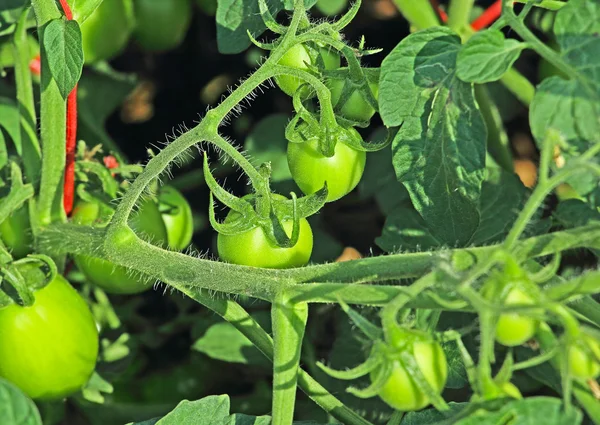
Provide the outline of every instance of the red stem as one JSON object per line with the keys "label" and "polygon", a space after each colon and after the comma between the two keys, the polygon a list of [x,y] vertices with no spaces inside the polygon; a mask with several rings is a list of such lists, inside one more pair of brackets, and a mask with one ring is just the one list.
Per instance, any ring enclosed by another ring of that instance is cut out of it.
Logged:
{"label": "red stem", "polygon": [[66,127],[66,159],[64,183],[63,206],[67,215],[70,215],[73,207],[74,199],[75,156],[76,148],[77,116],[77,84],[69,95],[67,100]]}
{"label": "red stem", "polygon": [[[76,136],[77,130],[77,84],[70,93],[67,99],[66,122],[66,156],[65,173],[63,191],[63,206],[66,214],[70,215],[73,209],[74,197],[75,169]],[[72,12],[66,0],[60,0],[61,6],[67,19],[72,21],[73,17]]]}
{"label": "red stem", "polygon": [[490,25],[500,17],[502,10],[502,0],[498,0],[487,9],[474,21],[471,24],[472,29],[476,31],[482,30]]}

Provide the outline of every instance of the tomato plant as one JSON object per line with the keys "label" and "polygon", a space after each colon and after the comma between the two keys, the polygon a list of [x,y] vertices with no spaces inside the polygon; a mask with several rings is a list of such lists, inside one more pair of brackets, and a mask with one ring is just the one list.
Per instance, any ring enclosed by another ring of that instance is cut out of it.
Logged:
{"label": "tomato plant", "polygon": [[94,319],[86,302],[62,276],[58,275],[47,286],[35,293],[35,303],[30,308],[13,305],[0,310],[0,376],[14,383],[32,398],[47,400],[63,398],[81,389],[88,380],[94,370],[98,353],[98,333]]}
{"label": "tomato plant", "polygon": [[180,44],[185,36],[190,24],[192,15],[192,5],[190,0],[175,0],[167,2],[158,2],[151,0],[135,0],[134,5],[136,22],[134,34],[136,39],[145,50],[152,51],[163,51],[172,49]]}

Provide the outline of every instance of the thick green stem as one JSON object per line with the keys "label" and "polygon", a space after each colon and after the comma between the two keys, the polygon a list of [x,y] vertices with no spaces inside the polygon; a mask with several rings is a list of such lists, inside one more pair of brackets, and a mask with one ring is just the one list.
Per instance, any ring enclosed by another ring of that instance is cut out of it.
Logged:
{"label": "thick green stem", "polygon": [[39,224],[46,227],[54,220],[64,220],[64,211],[62,207],[62,181],[65,164],[66,122],[66,102],[62,97],[58,87],[51,74],[43,45],[45,27],[51,20],[59,18],[61,15],[54,0],[31,0],[36,17],[41,50],[41,102],[40,109],[42,152],[42,162],[40,188],[37,206],[38,210]]}
{"label": "thick green stem", "polygon": [[15,78],[20,121],[20,131],[21,137],[24,172],[29,182],[36,186],[39,178],[41,161],[41,152],[39,143],[36,132],[36,114],[34,100],[33,87],[29,62],[32,57],[28,40],[27,29],[27,19],[30,12],[30,8],[25,8],[21,15],[16,27],[13,40],[15,61]]}
{"label": "thick green stem", "polygon": [[529,107],[535,94],[535,88],[529,80],[513,68],[510,68],[501,78],[500,80],[504,86],[516,96],[525,106]]}
{"label": "thick green stem", "polygon": [[429,0],[393,0],[402,15],[418,30],[426,29],[427,28],[440,25],[438,17]]}
{"label": "thick green stem", "polygon": [[463,27],[467,27],[469,25],[471,12],[474,4],[474,0],[451,0],[450,5],[448,11],[448,26],[457,32],[460,32]]}
{"label": "thick green stem", "polygon": [[288,296],[283,292],[277,296],[272,305],[272,322],[274,341],[274,356],[273,363],[274,369],[273,384],[272,425],[292,425],[293,420],[302,343],[304,336],[305,328],[308,317],[308,303],[290,303]]}
{"label": "thick green stem", "polygon": [[[193,288],[185,288],[184,293],[211,310],[218,314],[234,326],[252,342],[268,359],[272,361],[274,348],[273,340],[270,336],[248,313],[244,308],[234,301],[220,296],[216,297],[204,291]],[[300,369],[298,379],[298,385],[311,399],[328,413],[338,420],[347,425],[373,425],[351,410],[323,387],[306,372]]]}
{"label": "thick green stem", "polygon": [[[359,296],[354,296],[351,289],[343,289],[343,285],[323,284],[323,292],[319,284],[307,285],[304,292],[296,284],[315,282],[348,282],[347,288],[355,288],[358,293],[365,288],[361,296],[370,297],[373,303],[383,302],[398,294],[390,292],[385,287],[373,289],[370,285],[349,284],[353,282],[381,282],[424,275],[433,269],[441,260],[456,256],[470,258],[475,263],[483,262],[499,249],[499,245],[421,253],[400,254],[367,258],[350,262],[334,263],[284,270],[273,270],[241,266],[191,257],[177,252],[167,251],[140,240],[132,231],[127,242],[116,246],[107,244],[105,230],[67,224],[53,224],[38,236],[38,245],[55,254],[84,254],[108,260],[134,271],[144,273],[181,290],[193,287],[228,293],[247,295],[271,301],[280,290],[293,288],[294,301],[310,301],[314,299],[323,302],[336,302],[332,298],[343,292],[350,302],[361,303]],[[563,250],[581,247],[600,247],[600,224],[594,223],[584,226],[517,241],[514,248],[515,255],[523,259],[550,255]]]}

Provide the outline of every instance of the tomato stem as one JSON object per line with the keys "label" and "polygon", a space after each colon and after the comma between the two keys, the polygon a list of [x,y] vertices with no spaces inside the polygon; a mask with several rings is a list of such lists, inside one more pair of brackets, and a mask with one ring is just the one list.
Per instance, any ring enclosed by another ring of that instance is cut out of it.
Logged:
{"label": "tomato stem", "polygon": [[478,31],[485,28],[491,24],[499,18],[502,12],[502,0],[498,0],[485,10],[476,20],[471,23],[472,30]]}
{"label": "tomato stem", "polygon": [[[63,207],[67,215],[71,214],[73,208],[74,198],[75,162],[77,123],[77,86],[76,84],[67,99],[66,128],[66,159],[63,192]],[[69,20],[73,20],[73,14],[66,0],[59,0],[66,18]]]}

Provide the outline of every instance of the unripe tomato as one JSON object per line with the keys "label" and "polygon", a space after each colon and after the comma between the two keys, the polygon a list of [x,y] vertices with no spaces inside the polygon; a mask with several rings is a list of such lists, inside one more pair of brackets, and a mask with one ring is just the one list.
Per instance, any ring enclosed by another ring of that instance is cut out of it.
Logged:
{"label": "unripe tomato", "polygon": [[[89,64],[104,60],[108,60],[119,54],[126,46],[132,30],[127,14],[125,0],[103,0],[93,13],[80,25],[82,36],[82,44],[85,63]],[[73,7],[74,18],[78,19],[77,2],[74,0],[68,1]]]}
{"label": "unripe tomato", "polygon": [[[366,162],[366,152],[357,150],[336,139],[333,157],[326,157],[319,151],[319,141],[317,137],[313,137],[302,143],[288,143],[287,158],[291,174],[295,182],[305,194],[315,193],[323,187],[327,181],[328,192],[327,201],[331,202],[341,198],[353,190],[358,184],[363,174]],[[348,130],[358,134],[354,128]],[[337,135],[333,133],[334,140]]]}
{"label": "unripe tomato", "polygon": [[27,207],[22,207],[15,211],[4,221],[0,225],[0,237],[5,245],[11,253],[12,256],[16,259],[22,258],[32,252],[33,239],[30,226],[29,215]]}
{"label": "unripe tomato", "polygon": [[[535,319],[516,313],[506,313],[499,316],[496,328],[496,338],[498,342],[506,346],[515,346],[523,344],[534,336],[537,329],[538,323]],[[524,292],[517,288],[510,290],[504,302],[508,306],[525,306],[534,304],[534,301]]]}
{"label": "unripe tomato", "polygon": [[177,190],[173,187],[169,186],[163,186],[158,195],[159,207],[166,229],[169,248],[176,250],[184,250],[191,242],[193,234],[193,218],[192,211],[185,197]]}
{"label": "unripe tomato", "polygon": [[94,319],[86,302],[62,276],[58,276],[45,287],[35,293],[35,303],[29,307],[22,307],[14,304],[0,310],[0,376],[12,382],[32,398],[45,400],[63,398],[79,390],[87,382],[95,368],[98,352],[98,332]]}
{"label": "unripe tomato", "polygon": [[[340,112],[342,116],[348,119],[356,121],[367,121],[372,118],[376,111],[364,98],[360,91],[354,91],[341,108]],[[340,100],[345,81],[337,79],[332,79],[325,82],[331,91],[332,103],[334,107],[337,105]],[[378,83],[374,82],[369,82],[369,86],[374,97],[376,100],[378,97]]]}
{"label": "unripe tomato", "polygon": [[[256,227],[243,233],[230,235],[218,234],[217,241],[218,252],[221,259],[230,263],[255,267],[270,268],[285,268],[300,267],[307,264],[311,256],[313,245],[313,233],[310,225],[305,218],[301,218],[299,224],[299,237],[297,242],[293,247],[285,248],[274,245],[267,237],[261,227]],[[287,235],[291,237],[293,226],[293,220],[282,220],[282,225]],[[226,217],[225,222],[231,222],[239,218],[240,214],[232,209]]]}
{"label": "unripe tomato", "polygon": [[[133,275],[125,268],[114,264],[109,261],[84,255],[79,255],[74,258],[78,267],[92,283],[110,293],[117,294],[132,294],[141,292],[150,288],[154,280],[147,276]],[[139,212],[130,222],[133,229],[142,236],[158,244],[164,243],[167,239],[167,232],[157,205],[152,201],[146,201],[141,206]],[[100,217],[100,208],[97,203],[89,202],[79,202],[73,212],[72,219],[75,224],[90,225],[97,224],[97,222],[105,220],[109,217]]]}
{"label": "unripe tomato", "polygon": [[[420,389],[415,381],[400,360],[394,360],[391,374],[379,393],[381,399],[396,410],[405,411],[415,411],[426,407],[431,401]],[[441,393],[447,380],[447,362],[445,354],[440,344],[434,341],[416,341],[412,347],[412,352],[419,368],[427,382],[437,393]],[[372,383],[377,378],[378,368],[370,375]]]}
{"label": "unripe tomato", "polygon": [[135,0],[134,4],[136,20],[135,37],[144,49],[150,51],[164,51],[172,49],[178,46],[184,38],[190,25],[192,14],[192,6],[190,0],[171,0],[167,1],[147,0]]}
{"label": "unripe tomato", "polygon": [[575,344],[569,347],[568,354],[569,365],[571,373],[576,377],[582,379],[596,379],[600,374],[600,342],[597,340],[587,335],[583,335],[583,338]]}
{"label": "unripe tomato", "polygon": [[[311,51],[304,45],[300,44],[296,44],[284,54],[278,63],[281,65],[303,70],[308,70],[308,65],[316,63],[311,56]],[[275,78],[278,85],[285,93],[291,96],[295,93],[300,86],[306,82],[302,79],[286,75],[280,75]],[[340,58],[338,53],[333,49],[326,47],[320,47],[317,54],[321,55],[326,70],[337,69],[340,64]]]}

